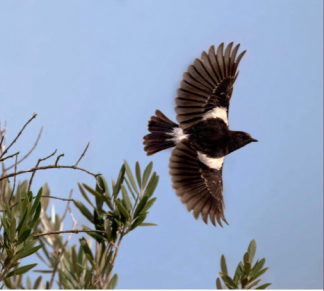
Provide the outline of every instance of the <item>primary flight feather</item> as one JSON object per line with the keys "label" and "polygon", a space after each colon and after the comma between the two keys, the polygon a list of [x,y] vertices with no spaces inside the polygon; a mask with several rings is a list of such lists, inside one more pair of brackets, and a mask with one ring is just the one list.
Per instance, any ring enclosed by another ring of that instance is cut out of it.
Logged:
{"label": "primary flight feather", "polygon": [[238,55],[239,44],[234,47],[232,42],[224,49],[223,42],[216,51],[213,45],[207,53],[203,52],[200,59],[196,59],[183,76],[181,86],[177,92],[176,105],[177,120],[179,124],[174,123],[161,112],[157,110],[148,123],[149,134],[144,137],[144,149],[148,156],[168,148],[175,147],[171,154],[169,166],[173,187],[178,195],[189,211],[193,210],[193,215],[197,219],[200,215],[206,224],[209,218],[213,225],[217,223],[222,226],[222,220],[227,223],[224,214],[224,203],[223,194],[222,171],[225,156],[230,153],[252,142],[257,142],[248,133],[240,131],[230,131],[228,123],[228,116],[229,106],[233,90],[233,86],[238,75],[238,66],[246,50]]}

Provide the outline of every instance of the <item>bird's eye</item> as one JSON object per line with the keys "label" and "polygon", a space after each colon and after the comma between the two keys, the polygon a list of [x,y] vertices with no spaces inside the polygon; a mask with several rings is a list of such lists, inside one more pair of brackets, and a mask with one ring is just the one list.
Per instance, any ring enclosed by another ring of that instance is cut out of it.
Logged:
{"label": "bird's eye", "polygon": [[238,138],[241,142],[244,138],[242,135],[239,135]]}

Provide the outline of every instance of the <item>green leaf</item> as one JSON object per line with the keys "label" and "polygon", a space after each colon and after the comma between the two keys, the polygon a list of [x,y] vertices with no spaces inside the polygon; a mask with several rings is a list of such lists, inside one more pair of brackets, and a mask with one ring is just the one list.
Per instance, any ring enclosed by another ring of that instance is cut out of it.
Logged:
{"label": "green leaf", "polygon": [[27,229],[22,233],[18,235],[18,241],[15,243],[18,245],[23,242],[29,237],[32,230],[33,229],[29,228]]}
{"label": "green leaf", "polygon": [[39,276],[36,280],[34,284],[33,289],[38,289],[39,288],[42,281],[42,276]]}
{"label": "green leaf", "polygon": [[91,264],[93,266],[95,265],[94,260],[94,258],[90,248],[85,238],[80,238],[82,239],[79,239],[81,246],[84,252]]}
{"label": "green leaf", "polygon": [[39,203],[32,221],[30,225],[31,229],[32,228],[38,223],[41,212],[42,206],[41,208],[41,203]]}
{"label": "green leaf", "polygon": [[23,225],[25,225],[26,221],[27,222],[26,218],[28,214],[29,210],[29,208],[27,207],[24,212],[24,214],[20,220],[19,224],[18,225],[17,229],[18,235]]}
{"label": "green leaf", "polygon": [[216,281],[216,285],[217,289],[223,289],[220,279],[217,277]]}
{"label": "green leaf", "polygon": [[115,274],[114,275],[111,279],[107,287],[107,289],[115,289],[117,285],[118,281],[118,276],[119,275]]}
{"label": "green leaf", "polygon": [[265,273],[269,268],[267,268],[269,267],[265,268],[258,272],[252,277],[250,278],[253,280],[257,279],[259,277]]}
{"label": "green leaf", "polygon": [[114,187],[112,188],[114,188],[113,193],[113,197],[116,198],[121,188],[121,185],[124,179],[125,169],[125,165],[123,164],[120,170],[118,178],[116,183]]}
{"label": "green leaf", "polygon": [[265,289],[273,283],[265,283],[265,284],[259,286],[255,289]]}
{"label": "green leaf", "polygon": [[124,216],[127,221],[129,218],[129,214],[128,212],[122,204],[117,200],[115,200],[116,205],[121,214]]}
{"label": "green leaf", "polygon": [[82,184],[85,189],[90,193],[100,200],[100,201],[104,202],[105,200],[104,196],[100,193],[93,189],[89,186],[86,184],[84,183]]}
{"label": "green leaf", "polygon": [[9,237],[10,242],[13,243],[15,239],[16,229],[16,219],[14,218],[10,220],[10,227],[8,235]]}
{"label": "green leaf", "polygon": [[237,267],[234,275],[234,279],[233,277],[235,283],[238,284],[240,280],[240,279],[244,272],[244,268],[242,262],[240,262]]}
{"label": "green leaf", "polygon": [[141,171],[140,166],[138,162],[136,162],[135,168],[137,181],[140,188],[142,189],[141,178]]}
{"label": "green leaf", "polygon": [[143,223],[138,226],[157,226],[157,224],[151,223]]}
{"label": "green leaf", "polygon": [[6,278],[8,278],[14,275],[19,275],[23,274],[27,272],[31,269],[35,267],[38,264],[31,264],[18,268],[7,274]]}
{"label": "green leaf", "polygon": [[251,277],[254,277],[263,267],[266,261],[264,257],[263,259],[262,259],[254,265],[254,266],[251,271]]}
{"label": "green leaf", "polygon": [[228,274],[227,266],[226,264],[226,260],[224,254],[223,256],[222,254],[220,263],[221,265],[221,269],[222,273]]}
{"label": "green leaf", "polygon": [[129,197],[127,193],[127,191],[124,185],[122,183],[121,187],[123,200],[126,208],[129,212],[132,208],[132,205]]}
{"label": "green leaf", "polygon": [[126,160],[124,160],[124,164],[127,176],[133,188],[138,195],[139,195],[139,194],[134,178],[129,166]]}
{"label": "green leaf", "polygon": [[78,185],[80,191],[82,195],[85,199],[91,206],[95,208],[94,206],[87,195],[82,186],[79,182]]}
{"label": "green leaf", "polygon": [[261,280],[260,278],[259,280],[250,282],[250,283],[245,286],[245,289],[250,289],[258,284]]}
{"label": "green leaf", "polygon": [[136,198],[133,191],[131,186],[130,185],[130,184],[127,179],[125,175],[124,180],[126,183],[127,187],[131,193],[133,198],[134,198],[135,201],[136,199]]}
{"label": "green leaf", "polygon": [[154,171],[150,180],[150,181],[147,186],[144,193],[144,196],[148,196],[150,198],[153,194],[157,186],[159,179],[159,175],[158,177]]}
{"label": "green leaf", "polygon": [[141,212],[144,208],[148,199],[148,196],[143,196],[143,197],[137,206],[134,212],[134,218],[138,217]]}
{"label": "green leaf", "polygon": [[253,261],[256,251],[256,241],[253,239],[250,243],[248,247],[248,251],[247,249],[249,256],[249,260],[252,265]]}
{"label": "green leaf", "polygon": [[43,188],[41,187],[35,199],[33,204],[29,215],[32,216],[36,210],[40,202],[43,190]]}
{"label": "green leaf", "polygon": [[43,245],[39,245],[31,248],[25,248],[18,252],[17,253],[14,257],[14,259],[18,261],[19,260],[23,258],[31,255],[36,252],[41,248],[42,248]]}
{"label": "green leaf", "polygon": [[110,194],[108,185],[105,179],[105,178],[101,175],[97,177],[97,182],[96,189],[99,193],[104,194],[106,194],[106,196],[111,197]]}
{"label": "green leaf", "polygon": [[238,289],[238,287],[233,280],[233,279],[226,274],[222,272],[220,272],[220,275],[222,279],[226,286],[230,289]]}
{"label": "green leaf", "polygon": [[94,223],[94,218],[90,211],[80,202],[75,200],[73,200],[74,205],[78,208],[83,215],[91,222]]}
{"label": "green leaf", "polygon": [[244,263],[244,267],[245,275],[248,276],[251,270],[251,266],[249,254],[247,253],[245,253],[243,259]]}
{"label": "green leaf", "polygon": [[153,162],[150,162],[147,166],[145,170],[144,171],[142,181],[142,188],[145,188],[147,182],[152,170],[153,164]]}
{"label": "green leaf", "polygon": [[151,199],[147,201],[147,202],[142,211],[143,212],[144,212],[148,211],[155,202],[157,199],[156,197],[155,197]]}
{"label": "green leaf", "polygon": [[141,225],[143,221],[144,221],[146,217],[146,213],[144,213],[140,215],[139,216],[132,224],[130,230],[134,230],[137,226]]}

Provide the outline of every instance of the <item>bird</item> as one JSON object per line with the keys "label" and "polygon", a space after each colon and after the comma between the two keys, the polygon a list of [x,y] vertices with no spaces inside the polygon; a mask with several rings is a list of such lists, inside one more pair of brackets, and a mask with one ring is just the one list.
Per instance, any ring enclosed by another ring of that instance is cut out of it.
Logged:
{"label": "bird", "polygon": [[214,226],[219,225],[223,227],[222,222],[228,223],[224,214],[225,206],[223,194],[223,182],[222,173],[225,156],[253,142],[258,142],[249,133],[241,131],[233,131],[229,129],[228,117],[230,101],[232,96],[234,84],[239,74],[238,67],[240,62],[246,51],[241,52],[237,57],[240,43],[233,48],[233,41],[224,49],[224,43],[220,44],[216,50],[213,44],[207,52],[203,51],[199,60],[198,57],[183,75],[183,79],[177,92],[175,112],[178,123],[173,122],[157,109],[155,115],[151,117],[148,123],[149,134],[145,135],[143,143],[145,152],[149,156],[166,149],[174,147],[169,162],[169,171],[173,188],[189,212],[193,210],[193,216],[197,219],[201,216],[203,221],[207,224],[209,219]]}

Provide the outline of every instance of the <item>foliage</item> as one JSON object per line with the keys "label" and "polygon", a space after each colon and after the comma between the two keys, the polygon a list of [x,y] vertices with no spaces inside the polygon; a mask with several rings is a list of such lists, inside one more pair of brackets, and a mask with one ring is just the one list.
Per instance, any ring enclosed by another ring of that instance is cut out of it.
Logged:
{"label": "foliage", "polygon": [[256,251],[256,241],[252,240],[248,247],[247,251],[243,257],[243,262],[240,262],[237,267],[233,278],[229,276],[227,268],[226,260],[223,254],[220,261],[221,269],[220,276],[222,280],[225,285],[224,288],[219,277],[216,280],[216,285],[217,289],[225,289],[225,286],[229,289],[252,289],[253,286],[257,288],[254,289],[265,289],[272,284],[270,283],[263,284],[257,287],[261,280],[262,279],[257,279],[266,272],[269,268],[263,268],[265,262],[265,258],[258,259],[252,268],[254,258]]}
{"label": "foliage", "polygon": [[[112,272],[123,237],[140,226],[147,226],[156,225],[145,221],[147,214],[157,198],[152,198],[158,182],[158,176],[152,172],[152,163],[148,164],[142,174],[138,161],[135,166],[134,176],[126,160],[123,164],[116,181],[112,180],[112,186],[110,190],[104,177],[100,174],[95,174],[78,166],[88,148],[89,143],[76,163],[72,165],[62,165],[58,163],[63,154],[58,155],[54,164],[39,165],[43,162],[55,156],[57,151],[44,158],[39,159],[34,167],[24,170],[17,171],[18,164],[29,156],[36,146],[41,135],[41,131],[32,149],[22,158],[18,159],[20,152],[9,154],[9,150],[18,139],[27,125],[36,117],[36,113],[28,121],[7,148],[4,147],[6,131],[0,128],[0,163],[2,170],[0,177],[0,288],[6,287],[13,289],[52,289],[55,281],[59,289],[114,289],[118,282],[118,275]],[[94,189],[85,184],[79,184],[80,192],[90,207],[78,200],[72,199],[72,190],[69,198],[52,196],[46,183],[35,196],[31,190],[33,178],[37,171],[50,169],[70,169],[82,171],[94,177],[96,181]],[[70,201],[89,220],[89,225],[83,225],[81,230],[76,228],[77,224],[70,206]],[[63,215],[56,214],[54,205],[52,204],[50,216],[47,209],[51,199],[66,201],[67,204]],[[45,269],[35,269],[36,263],[30,264],[25,264],[23,259],[31,260],[31,255],[37,255],[46,267]],[[79,244],[70,247],[69,243],[73,233],[86,233],[88,237],[79,239]],[[69,212],[73,223],[72,229],[63,230],[63,224]],[[16,185],[17,176],[31,172],[30,179]],[[23,278],[30,270],[42,274],[32,283],[30,277]],[[5,162],[15,157],[15,162],[8,167]]]}

